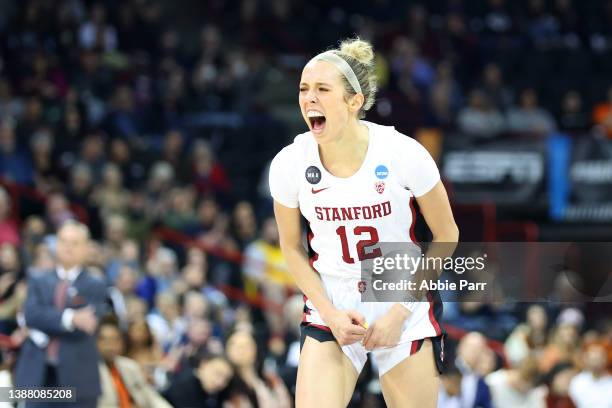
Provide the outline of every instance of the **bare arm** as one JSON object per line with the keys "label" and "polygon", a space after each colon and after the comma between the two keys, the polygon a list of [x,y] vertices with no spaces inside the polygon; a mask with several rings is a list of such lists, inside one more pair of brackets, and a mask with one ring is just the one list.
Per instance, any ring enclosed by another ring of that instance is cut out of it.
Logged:
{"label": "bare arm", "polygon": [[433,235],[433,242],[439,242],[454,243],[458,242],[459,232],[453,216],[447,193],[441,180],[430,191],[416,199],[427,224]]}
{"label": "bare arm", "polygon": [[342,317],[338,316],[339,312],[334,306],[326,294],[323,284],[317,273],[310,266],[301,240],[300,213],[299,209],[287,207],[275,201],[274,206],[275,215],[279,230],[280,245],[288,266],[295,279],[298,286],[313,304],[325,322],[329,325],[340,344],[350,344],[361,339],[366,330],[362,327],[351,322],[355,320],[361,325],[364,321],[363,317],[354,311],[345,311]]}

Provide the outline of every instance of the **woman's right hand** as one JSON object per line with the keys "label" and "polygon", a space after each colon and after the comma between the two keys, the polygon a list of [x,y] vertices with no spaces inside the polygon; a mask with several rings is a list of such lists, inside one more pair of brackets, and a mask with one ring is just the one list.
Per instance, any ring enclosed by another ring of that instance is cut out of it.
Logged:
{"label": "woman's right hand", "polygon": [[336,339],[341,346],[349,345],[361,341],[364,337],[366,333],[366,329],[364,328],[365,318],[361,313],[353,310],[337,310],[337,309],[327,315],[324,319]]}

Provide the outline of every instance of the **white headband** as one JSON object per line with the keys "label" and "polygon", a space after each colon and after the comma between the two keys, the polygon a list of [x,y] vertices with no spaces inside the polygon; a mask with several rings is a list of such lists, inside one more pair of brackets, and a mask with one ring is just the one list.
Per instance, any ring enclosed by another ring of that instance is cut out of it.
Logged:
{"label": "white headband", "polygon": [[326,51],[312,58],[309,63],[316,60],[321,60],[330,63],[336,67],[343,75],[348,81],[351,86],[356,93],[362,93],[361,86],[360,88],[359,82],[354,72],[348,63],[341,57],[332,51]]}

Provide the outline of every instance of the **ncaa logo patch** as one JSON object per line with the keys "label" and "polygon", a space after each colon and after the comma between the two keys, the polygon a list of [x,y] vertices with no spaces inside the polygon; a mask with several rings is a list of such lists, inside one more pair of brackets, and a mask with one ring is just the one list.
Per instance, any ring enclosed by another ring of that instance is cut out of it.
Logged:
{"label": "ncaa logo patch", "polygon": [[306,169],[305,176],[306,180],[311,184],[316,184],[320,182],[321,180],[321,171],[315,166],[310,166]]}
{"label": "ncaa logo patch", "polygon": [[375,170],[375,174],[378,179],[386,179],[389,173],[388,168],[384,165],[378,165]]}
{"label": "ncaa logo patch", "polygon": [[384,191],[385,187],[385,183],[382,181],[378,181],[376,182],[375,183],[375,190],[380,194],[382,194]]}

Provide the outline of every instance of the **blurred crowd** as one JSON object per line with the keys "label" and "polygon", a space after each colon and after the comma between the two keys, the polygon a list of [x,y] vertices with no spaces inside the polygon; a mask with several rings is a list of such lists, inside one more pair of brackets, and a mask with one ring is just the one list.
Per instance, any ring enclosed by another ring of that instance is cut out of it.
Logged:
{"label": "blurred crowd", "polygon": [[[27,331],[20,316],[29,275],[53,269],[56,229],[68,219],[80,219],[92,230],[88,269],[108,284],[108,302],[114,314],[99,330],[102,358],[125,357],[139,364],[149,384],[175,406],[220,406],[222,402],[265,407],[290,406],[298,358],[302,300],[283,261],[266,185],[266,162],[304,126],[297,111],[297,84],[302,64],[311,56],[345,36],[359,35],[374,42],[381,93],[369,120],[392,125],[411,136],[427,128],[468,142],[489,140],[509,134],[546,135],[556,131],[581,135],[612,136],[612,46],[612,1],[586,2],[567,0],[405,2],[393,0],[340,2],[272,0],[213,1],[125,0],[88,1],[0,0],[0,177],[0,332],[4,334],[3,375],[8,374]],[[609,321],[592,321],[582,308],[516,308],[474,325],[491,314],[490,307],[469,308],[454,323],[468,330],[487,331],[487,322],[495,322],[495,348],[476,332],[448,342],[448,370],[443,377],[440,407],[604,407],[612,401],[609,369],[612,358],[612,326]],[[352,405],[361,407],[382,404],[374,363],[363,372]]]}

